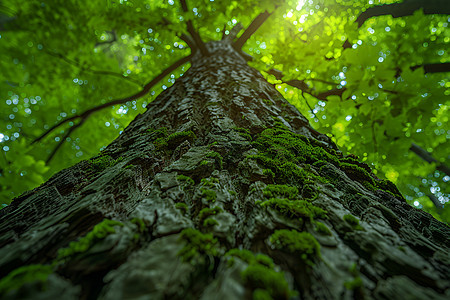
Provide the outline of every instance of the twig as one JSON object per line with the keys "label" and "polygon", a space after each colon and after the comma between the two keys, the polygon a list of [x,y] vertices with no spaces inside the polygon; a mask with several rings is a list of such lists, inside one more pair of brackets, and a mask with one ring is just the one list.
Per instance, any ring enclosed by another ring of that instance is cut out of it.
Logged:
{"label": "twig", "polygon": [[[192,58],[193,54],[192,54],[177,61],[163,71],[143,87],[142,90],[132,95],[127,97],[114,100],[92,108],[87,110],[80,114],[75,115],[61,121],[53,126],[32,142],[32,144],[40,141],[41,140],[55,129],[64,124],[68,122],[80,119],[84,122],[91,114],[95,112],[114,105],[121,104],[137,99],[147,94],[153,86],[161,80],[180,66],[188,62]],[[83,122],[80,121],[77,125]]]}

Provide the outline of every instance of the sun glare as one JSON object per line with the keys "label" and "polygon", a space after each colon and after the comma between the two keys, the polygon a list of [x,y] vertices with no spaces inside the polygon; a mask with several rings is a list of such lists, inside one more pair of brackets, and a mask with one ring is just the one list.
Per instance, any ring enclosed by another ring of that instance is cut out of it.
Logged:
{"label": "sun glare", "polygon": [[296,8],[297,11],[300,11],[306,2],[306,0],[299,0]]}

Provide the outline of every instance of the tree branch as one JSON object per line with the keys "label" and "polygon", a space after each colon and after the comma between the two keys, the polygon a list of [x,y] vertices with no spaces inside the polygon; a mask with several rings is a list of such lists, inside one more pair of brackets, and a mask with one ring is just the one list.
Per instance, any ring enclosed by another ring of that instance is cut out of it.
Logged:
{"label": "tree branch", "polygon": [[403,2],[399,3],[386,4],[374,6],[369,8],[365,11],[360,14],[357,19],[358,27],[361,27],[364,22],[370,18],[373,17],[385,15],[390,15],[394,18],[412,15],[415,11],[422,8],[425,15],[430,14],[450,14],[450,6],[448,0],[404,0]]}
{"label": "tree branch", "polygon": [[236,37],[237,35],[243,28],[242,24],[239,22],[230,30],[228,35],[224,35],[222,38],[223,40],[225,39],[229,39],[227,40],[233,41]]}
{"label": "tree branch", "polygon": [[[195,29],[193,25],[191,20],[186,20],[187,30],[195,42],[196,45],[200,51],[203,56],[209,56],[209,52],[206,47],[198,32]],[[185,0],[180,0],[181,5],[184,12],[188,12],[188,9],[187,4]]]}
{"label": "tree branch", "polygon": [[[328,101],[327,98],[328,96],[335,95],[341,97],[346,88],[344,87],[341,89],[335,89],[318,93],[315,92],[314,89],[310,88],[308,84],[304,81],[295,79],[287,81],[283,81],[282,79],[283,75],[281,71],[274,69],[272,69],[268,71],[268,73],[273,75],[277,78],[276,79],[280,80],[284,83],[301,90],[301,91],[306,93],[320,100],[324,101]],[[332,84],[336,85],[338,84],[334,83]]]}
{"label": "tree branch", "polygon": [[79,123],[71,127],[61,139],[56,146],[52,151],[46,160],[46,164],[48,164],[52,159],[58,150],[63,144],[64,141],[72,134],[75,129],[79,128],[87,119],[87,115],[86,117],[81,119]]}
{"label": "tree branch", "polygon": [[423,66],[425,74],[426,73],[435,73],[446,72],[450,72],[450,63],[438,63],[434,64],[430,64],[418,65],[410,67],[410,69],[414,71],[415,70]]}
{"label": "tree branch", "polygon": [[192,53],[196,52],[198,49],[193,39],[187,35],[183,33],[178,37],[185,42],[189,47],[192,51]]}
{"label": "tree branch", "polygon": [[233,45],[233,46],[236,50],[240,50],[248,39],[253,35],[256,31],[267,19],[267,18],[272,14],[266,11],[257,16],[248,27],[244,32]]}
{"label": "tree branch", "polygon": [[[142,90],[130,96],[124,98],[116,99],[98,106],[92,108],[85,111],[80,114],[75,115],[61,121],[56,124],[49,129],[40,136],[33,141],[32,144],[38,142],[54,130],[59,127],[66,123],[79,119],[82,120],[76,126],[70,127],[69,134],[75,129],[79,126],[93,113],[114,105],[126,103],[126,102],[138,99],[147,94],[154,85],[160,81],[165,77],[182,65],[186,63],[192,58],[193,54],[192,54],[177,61],[163,71],[143,87]],[[61,141],[61,142],[66,139],[68,135]]]}
{"label": "tree branch", "polygon": [[430,153],[421,147],[414,143],[412,143],[410,148],[408,149],[410,150],[420,157],[420,158],[429,163],[436,163],[436,169],[444,173],[449,176],[450,176],[450,168],[436,160],[436,159],[432,157],[431,153]]}

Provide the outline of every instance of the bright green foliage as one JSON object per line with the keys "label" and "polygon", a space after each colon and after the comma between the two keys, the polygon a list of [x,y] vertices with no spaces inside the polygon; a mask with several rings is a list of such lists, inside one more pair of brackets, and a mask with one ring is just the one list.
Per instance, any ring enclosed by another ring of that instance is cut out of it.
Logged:
{"label": "bright green foliage", "polygon": [[259,204],[264,207],[268,206],[278,211],[285,216],[289,218],[305,218],[312,219],[319,218],[326,219],[326,211],[314,205],[310,202],[306,200],[292,200],[281,198],[272,198]]}
{"label": "bright green foliage", "polygon": [[347,214],[343,216],[343,220],[347,222],[350,225],[356,230],[363,230],[363,228],[360,224],[359,226],[359,220],[357,218],[350,214]]}
{"label": "bright green foliage", "polygon": [[206,199],[209,202],[215,202],[217,195],[215,191],[207,189],[203,189],[201,190],[202,194],[202,197]]}
{"label": "bright green foliage", "polygon": [[193,179],[191,177],[183,175],[178,175],[177,178],[178,181],[186,182],[187,185],[193,186],[195,183]]}
{"label": "bright green foliage", "polygon": [[320,246],[316,239],[308,232],[299,232],[295,230],[287,230],[283,229],[281,230],[277,230],[270,238],[270,242],[278,249],[290,253],[294,253],[300,255],[301,259],[310,266],[314,266],[313,260],[318,257],[320,257]]}
{"label": "bright green foliage", "polygon": [[[99,240],[103,239],[110,234],[115,233],[114,226],[123,226],[123,223],[114,220],[104,219],[103,221],[94,226],[94,228],[85,236],[81,238],[77,241],[70,242],[69,247],[60,249],[58,252],[57,260],[65,259],[67,257],[81,253],[85,252],[95,244]],[[134,222],[139,223],[139,220]],[[137,225],[142,227],[142,224]]]}
{"label": "bright green foliage", "polygon": [[217,256],[218,252],[217,248],[218,246],[218,242],[216,238],[214,238],[212,234],[204,234],[197,230],[192,228],[187,228],[182,231],[180,235],[179,241],[185,243],[185,246],[178,252],[178,256],[185,262],[190,262],[194,259],[199,255],[208,255]]}
{"label": "bright green foliage", "polygon": [[218,165],[219,169],[222,169],[223,167],[223,157],[218,153],[214,151],[207,153],[206,157],[215,159],[216,164]]}
{"label": "bright green foliage", "polygon": [[38,281],[43,282],[42,289],[45,289],[45,282],[47,281],[47,277],[53,272],[52,267],[53,266],[47,265],[35,264],[37,265],[29,265],[20,267],[16,269],[11,272],[6,276],[0,280],[0,296],[5,295],[9,291],[14,290],[19,288],[26,283],[31,282]]}
{"label": "bright green foliage", "polygon": [[273,198],[277,197],[290,199],[291,200],[295,199],[298,195],[298,189],[295,187],[293,187],[285,185],[278,185],[270,184],[265,187],[263,191],[263,195],[268,198]]}

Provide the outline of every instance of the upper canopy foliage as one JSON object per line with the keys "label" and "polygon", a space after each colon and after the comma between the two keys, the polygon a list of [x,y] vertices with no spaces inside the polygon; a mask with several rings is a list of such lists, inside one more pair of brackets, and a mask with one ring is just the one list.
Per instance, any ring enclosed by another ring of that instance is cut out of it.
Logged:
{"label": "upper canopy foliage", "polygon": [[189,67],[188,60],[194,51],[203,51],[202,42],[220,39],[239,23],[244,26],[235,45],[254,58],[249,63],[261,71],[278,90],[307,117],[318,131],[329,134],[344,152],[351,152],[368,163],[373,163],[380,178],[386,177],[396,183],[407,199],[448,222],[450,208],[440,208],[449,198],[449,187],[444,184],[450,180],[445,160],[449,152],[448,109],[450,58],[447,46],[450,40],[448,0],[332,0],[238,1],[190,0],[186,1],[119,0],[97,1],[54,0],[50,1],[19,0],[0,1],[0,146],[0,202],[6,203],[19,194],[41,183],[56,171],[92,156],[116,137],[140,111]]}

